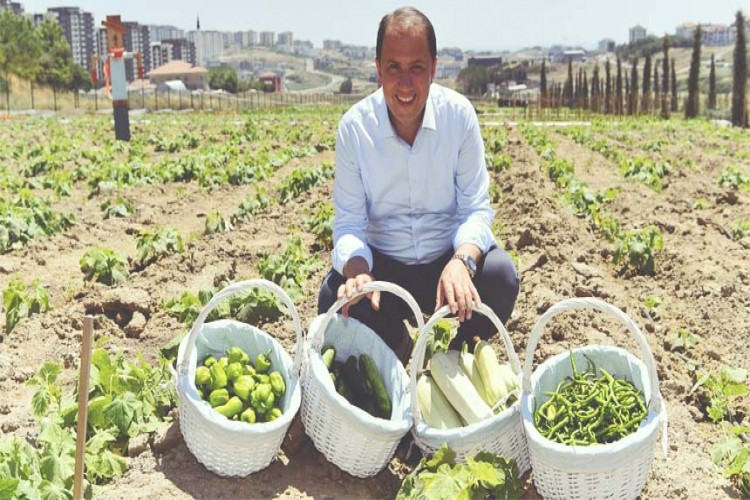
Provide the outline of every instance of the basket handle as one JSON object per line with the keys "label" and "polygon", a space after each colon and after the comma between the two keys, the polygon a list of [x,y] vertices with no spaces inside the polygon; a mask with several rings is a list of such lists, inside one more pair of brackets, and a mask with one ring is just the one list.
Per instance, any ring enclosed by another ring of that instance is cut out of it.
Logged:
{"label": "basket handle", "polygon": [[301,364],[302,346],[303,335],[300,318],[292,301],[280,286],[270,281],[262,279],[255,279],[238,282],[230,285],[218,292],[203,308],[194,322],[188,337],[183,358],[179,366],[179,372],[182,377],[188,374],[190,359],[196,338],[208,315],[219,303],[233,295],[257,288],[263,289],[271,292],[281,299],[293,320],[296,337],[296,348],[292,373],[298,376]]}
{"label": "basket handle", "polygon": [[[417,391],[417,377],[423,366],[427,342],[429,339],[429,333],[437,322],[450,314],[450,307],[446,305],[436,311],[420,331],[418,339],[415,346],[410,372],[411,408],[415,426],[422,422],[421,412],[419,410]],[[483,303],[478,304],[474,304],[472,308],[474,312],[478,312],[487,317],[497,329],[501,337],[510,362],[511,367],[516,376],[520,375],[521,369],[519,359],[515,351],[509,334],[500,320],[491,308]]]}
{"label": "basket handle", "polygon": [[322,347],[323,335],[334,316],[342,307],[352,300],[365,294],[377,291],[392,293],[405,301],[412,311],[415,317],[418,329],[421,330],[424,325],[421,310],[415,300],[409,292],[400,286],[393,283],[382,281],[373,281],[364,284],[362,291],[355,292],[351,299],[343,298],[338,300],[330,307],[316,332],[310,332],[311,337],[309,338],[310,348],[319,351]]}
{"label": "basket handle", "polygon": [[636,324],[622,311],[618,308],[599,299],[593,298],[574,298],[558,302],[548,309],[538,320],[531,333],[526,351],[523,369],[522,390],[527,396],[531,394],[531,375],[533,355],[547,322],[556,315],[569,310],[588,309],[594,309],[613,316],[626,326],[636,339],[641,349],[641,357],[647,369],[651,387],[651,405],[659,413],[662,409],[662,399],[659,388],[658,379],[653,356],[647,341]]}

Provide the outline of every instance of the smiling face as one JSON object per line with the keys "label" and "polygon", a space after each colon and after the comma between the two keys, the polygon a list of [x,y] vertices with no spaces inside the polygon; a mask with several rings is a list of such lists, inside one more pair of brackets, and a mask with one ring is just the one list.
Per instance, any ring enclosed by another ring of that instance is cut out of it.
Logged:
{"label": "smiling face", "polygon": [[413,144],[421,124],[430,86],[435,75],[436,61],[431,55],[425,30],[418,26],[400,26],[392,22],[386,29],[380,57],[376,62],[379,81],[382,86],[392,125],[399,136],[409,144]]}

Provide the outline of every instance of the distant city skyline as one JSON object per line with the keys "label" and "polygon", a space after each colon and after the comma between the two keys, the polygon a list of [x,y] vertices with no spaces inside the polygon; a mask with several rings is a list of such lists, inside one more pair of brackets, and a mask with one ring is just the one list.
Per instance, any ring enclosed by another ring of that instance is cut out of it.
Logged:
{"label": "distant city skyline", "polygon": [[[650,34],[660,36],[666,33],[674,33],[677,26],[685,22],[731,24],[737,11],[750,12],[750,0],[632,0],[625,2],[614,2],[587,0],[529,0],[518,2],[484,0],[462,3],[444,0],[410,2],[431,19],[436,31],[438,47],[458,47],[464,50],[490,51],[511,50],[534,46],[562,45],[595,48],[599,40],[609,37],[619,44],[628,42],[628,29],[639,24]],[[374,46],[378,22],[383,15],[406,3],[392,1],[359,3],[336,0],[295,1],[287,0],[260,0],[249,7],[247,3],[234,0],[215,0],[208,3],[201,0],[105,2],[90,0],[20,0],[26,13],[42,13],[51,7],[69,6],[78,7],[93,14],[97,27],[107,15],[120,14],[123,20],[156,25],[172,25],[187,31],[195,29],[198,16],[202,30],[233,31],[292,31],[295,40],[308,40],[319,48],[325,39],[339,40],[346,44]]]}

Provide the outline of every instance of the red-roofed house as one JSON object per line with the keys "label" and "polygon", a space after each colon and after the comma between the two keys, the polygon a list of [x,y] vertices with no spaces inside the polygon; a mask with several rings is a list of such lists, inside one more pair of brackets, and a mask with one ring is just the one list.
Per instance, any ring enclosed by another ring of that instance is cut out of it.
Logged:
{"label": "red-roofed house", "polygon": [[163,65],[154,69],[147,73],[150,82],[158,86],[168,81],[179,80],[183,82],[188,89],[195,90],[204,90],[208,89],[206,81],[207,69],[199,66],[194,66],[187,62],[180,60],[173,60]]}

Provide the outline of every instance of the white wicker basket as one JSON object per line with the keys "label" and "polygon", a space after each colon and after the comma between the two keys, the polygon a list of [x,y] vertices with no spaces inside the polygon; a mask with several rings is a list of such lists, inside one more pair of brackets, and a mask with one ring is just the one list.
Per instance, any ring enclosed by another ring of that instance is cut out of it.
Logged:
{"label": "white wicker basket", "polygon": [[[346,319],[335,313],[348,302],[340,299],[326,313],[315,318],[309,329],[302,377],[303,395],[301,414],[305,429],[317,449],[332,463],[351,475],[362,478],[373,476],[383,469],[392,456],[399,442],[412,426],[413,421],[409,407],[408,390],[408,376],[403,366],[394,353],[377,334],[365,325],[352,318]],[[350,403],[336,392],[334,385],[320,354],[322,346],[329,344],[335,346],[337,359],[346,360],[350,355],[369,354],[377,366],[392,402],[392,412],[390,420],[376,418]],[[420,329],[423,324],[422,314],[414,298],[404,289],[392,283],[375,281],[366,284],[359,296],[373,291],[390,292],[400,297],[408,304],[415,316]]]}
{"label": "white wicker basket", "polygon": [[[416,443],[425,454],[434,454],[445,442],[455,452],[457,461],[465,462],[467,457],[473,457],[478,453],[484,451],[515,459],[521,476],[529,467],[529,456],[520,416],[520,405],[519,401],[492,417],[464,427],[449,429],[438,429],[430,427],[423,421],[417,398],[417,379],[424,363],[425,352],[430,332],[436,322],[451,313],[447,305],[434,313],[420,332],[414,351],[410,372],[411,407],[415,424],[412,430]],[[520,378],[521,374],[520,364],[507,331],[492,309],[484,304],[474,305],[474,312],[479,313],[490,319],[500,334],[513,372]]]}
{"label": "white wicker basket", "polygon": [[[535,487],[544,498],[633,499],[640,495],[650,473],[658,431],[661,423],[663,451],[666,457],[667,441],[667,410],[660,393],[654,359],[646,340],[635,323],[618,308],[594,298],[576,298],[562,301],[554,305],[541,316],[533,329],[528,343],[523,371],[521,406],[524,429],[527,437]],[[554,391],[558,383],[572,373],[570,353],[566,352],[554,356],[540,364],[531,376],[533,355],[546,323],[554,316],[563,312],[578,309],[594,309],[613,316],[625,325],[635,337],[640,347],[642,361],[622,348],[594,345],[572,350],[577,366],[586,367],[587,358],[592,360],[597,367],[602,366],[613,375],[627,378],[643,393],[650,410],[637,431],[613,443],[587,446],[572,446],[560,444],[547,439],[540,434],[534,424],[534,409],[549,398],[544,391]]]}
{"label": "white wicker basket", "polygon": [[[275,458],[290,424],[299,408],[301,400],[299,377],[301,361],[303,338],[300,320],[293,303],[279,286],[267,280],[251,280],[232,284],[215,295],[199,314],[190,332],[180,344],[177,361],[177,387],[181,432],[190,450],[206,468],[222,476],[244,476],[265,468]],[[258,353],[271,351],[270,358],[273,367],[281,372],[286,384],[286,392],[281,404],[282,416],[272,422],[252,424],[229,420],[212,409],[209,403],[198,395],[194,381],[197,361],[210,354],[221,357],[232,346],[242,347],[254,360]],[[235,294],[247,291],[254,288],[261,288],[272,292],[282,300],[293,320],[296,336],[296,351],[294,361],[279,342],[268,334],[253,326],[233,320],[221,320],[204,324],[205,319],[218,303]]]}

